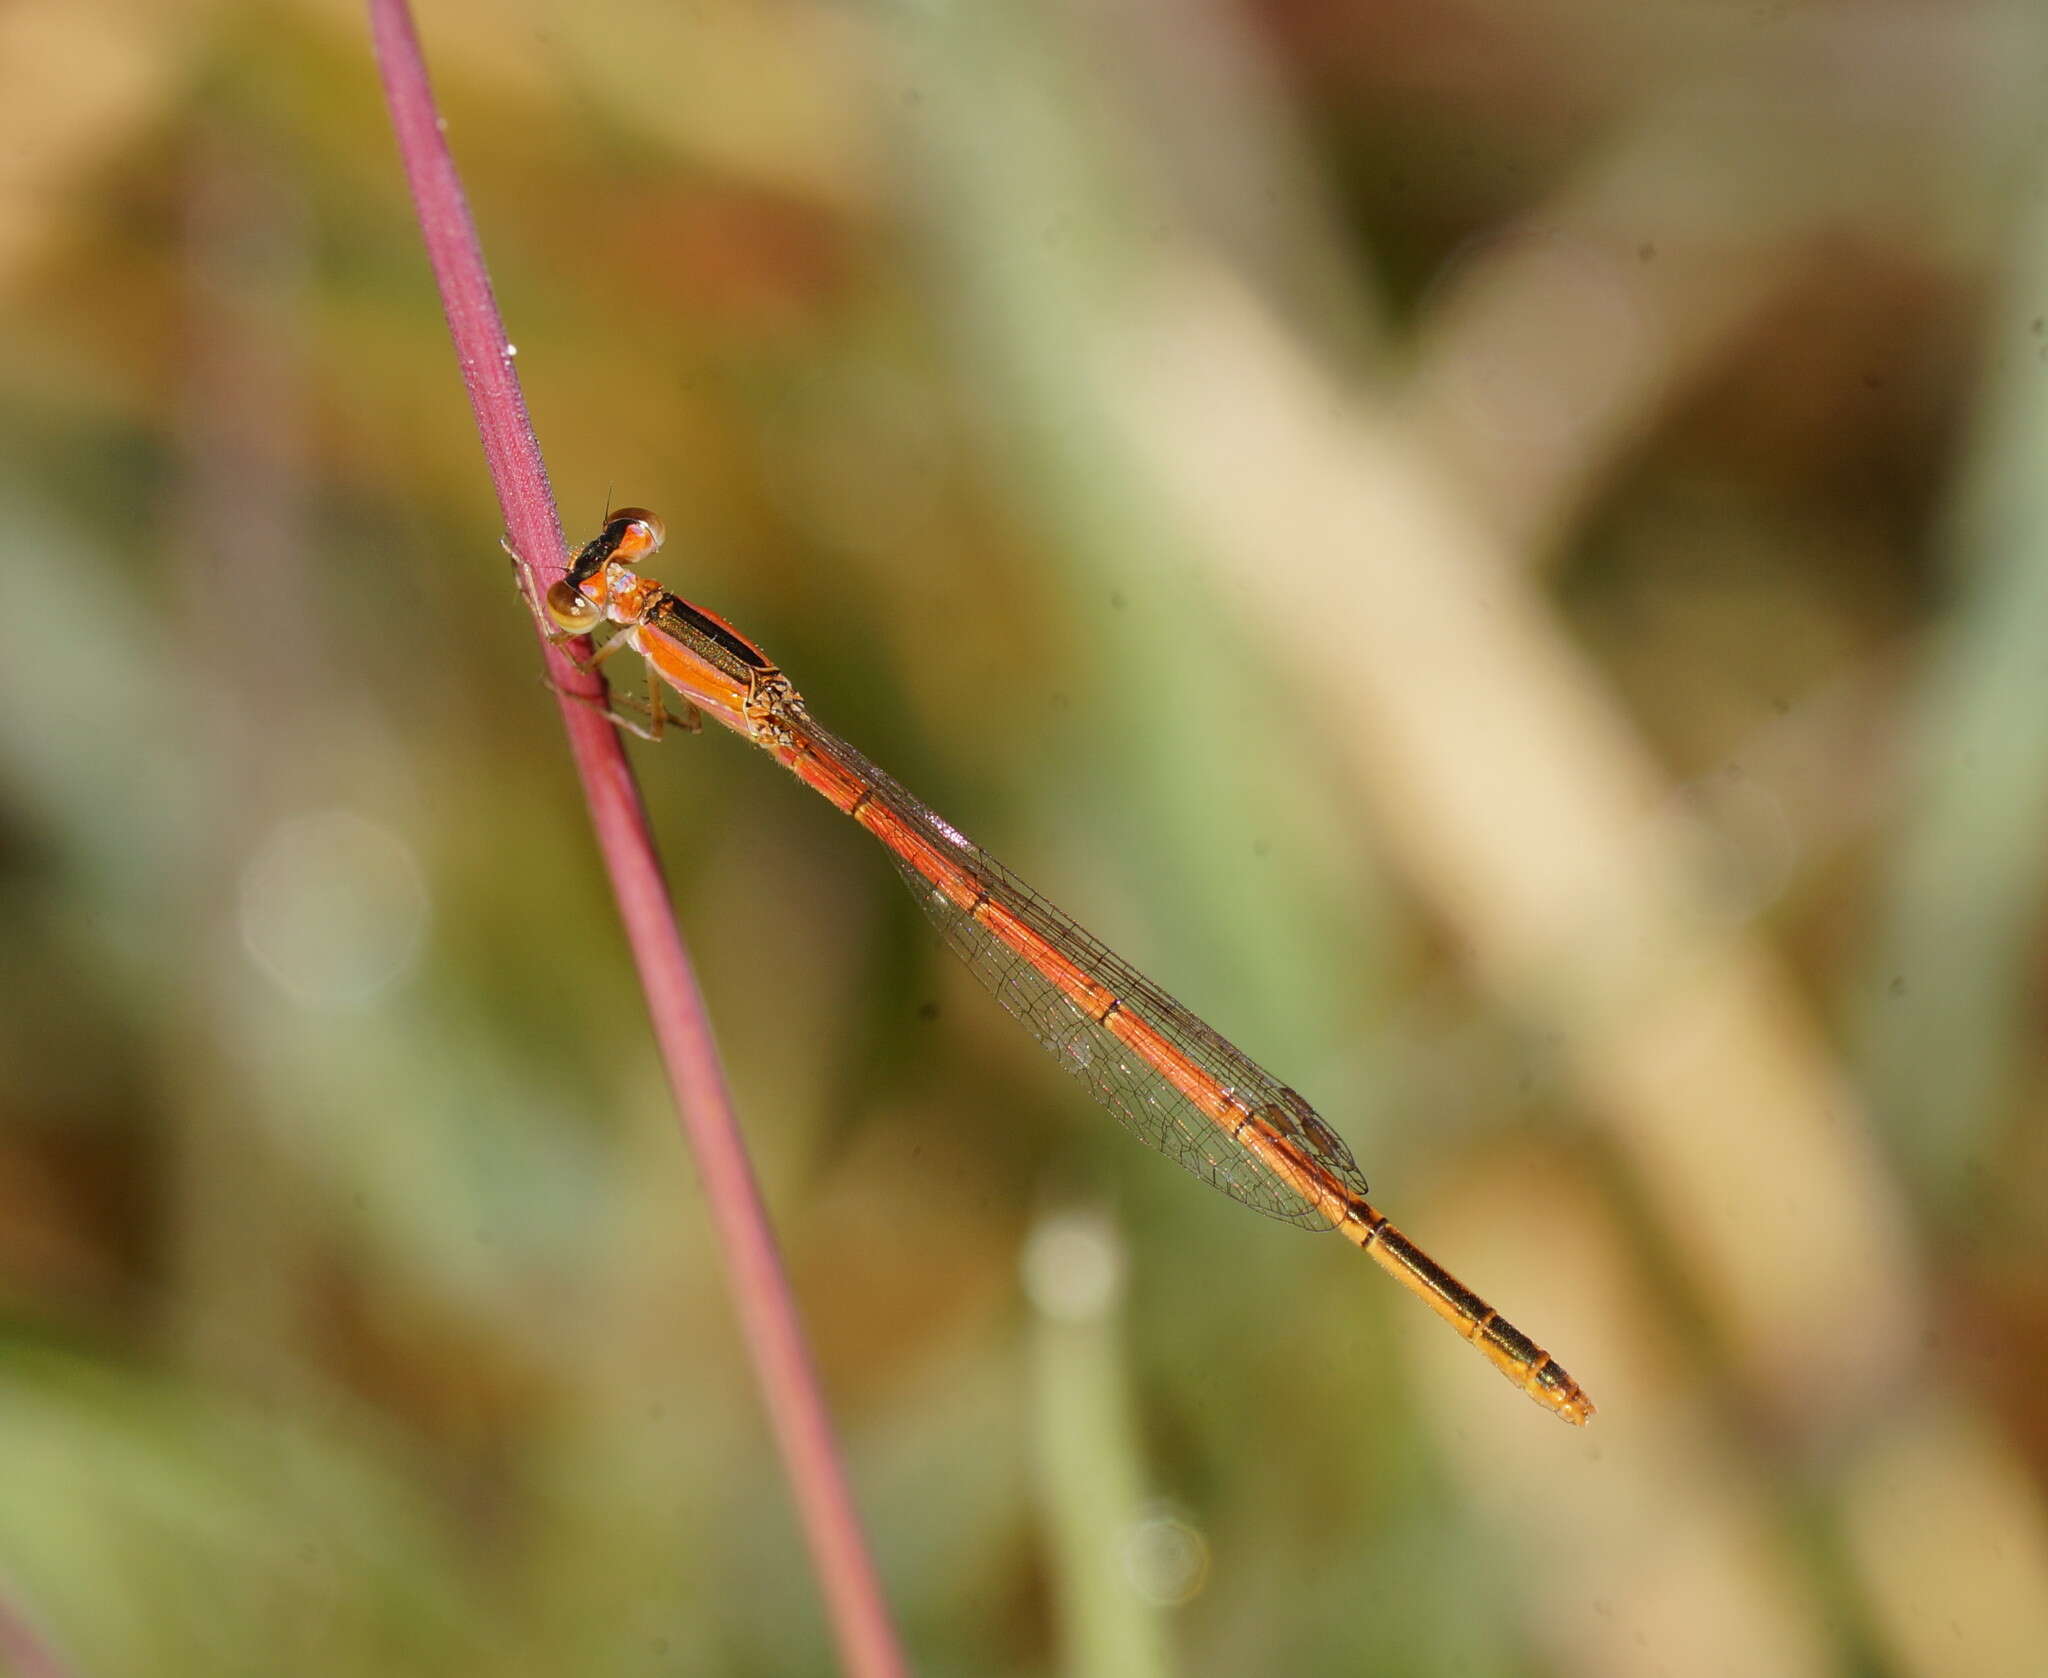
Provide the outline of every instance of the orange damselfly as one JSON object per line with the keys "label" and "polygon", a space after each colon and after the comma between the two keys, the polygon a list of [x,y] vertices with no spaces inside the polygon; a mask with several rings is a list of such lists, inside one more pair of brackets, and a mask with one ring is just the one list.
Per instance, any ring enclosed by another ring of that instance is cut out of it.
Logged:
{"label": "orange damselfly", "polygon": [[[633,568],[663,544],[664,523],[642,508],[616,511],[546,593],[543,608],[561,640],[618,625],[591,662],[630,646],[648,666],[650,728],[636,731],[659,737],[665,719],[695,727],[701,712],[754,742],[883,843],[919,903],[979,980],[1090,1093],[1144,1141],[1228,1195],[1268,1216],[1311,1229],[1335,1228],[1440,1315],[1529,1397],[1571,1423],[1582,1424],[1595,1413],[1591,1400],[1559,1364],[1393,1226],[1367,1199],[1368,1185],[1345,1143],[1307,1103],[835,735],[818,725],[787,678],[763,652],[718,616],[679,598]],[[687,701],[686,719],[668,718],[663,682]]]}

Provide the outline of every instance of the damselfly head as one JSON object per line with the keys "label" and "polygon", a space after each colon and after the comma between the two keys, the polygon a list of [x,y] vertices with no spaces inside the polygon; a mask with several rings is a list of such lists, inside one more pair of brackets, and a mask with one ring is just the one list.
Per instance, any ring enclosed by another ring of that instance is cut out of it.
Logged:
{"label": "damselfly head", "polygon": [[561,629],[576,635],[588,634],[603,622],[606,614],[603,606],[585,595],[564,578],[553,583],[546,591],[545,602],[547,614]]}
{"label": "damselfly head", "polygon": [[666,530],[665,524],[658,514],[643,508],[623,508],[612,513],[606,524],[607,535],[615,531],[618,535],[610,556],[614,561],[630,565],[660,549],[665,540]]}

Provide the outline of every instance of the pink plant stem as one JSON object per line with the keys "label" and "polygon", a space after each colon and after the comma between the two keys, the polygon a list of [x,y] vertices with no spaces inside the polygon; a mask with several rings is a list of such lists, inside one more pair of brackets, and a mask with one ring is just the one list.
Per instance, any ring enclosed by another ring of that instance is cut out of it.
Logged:
{"label": "pink plant stem", "polygon": [[24,1678],[69,1678],[70,1669],[63,1664],[24,1614],[18,1611],[8,1594],[0,1591],[0,1670]]}
{"label": "pink plant stem", "polygon": [[[603,695],[602,683],[547,646],[549,674],[563,692],[561,710],[686,1138],[695,1157],[719,1238],[732,1294],[825,1595],[845,1671],[861,1678],[893,1678],[907,1670],[861,1530],[791,1291],[742,1142],[703,998],[676,925],[648,823],[618,731],[587,699]],[[562,573],[564,548],[558,517],[456,170],[445,142],[412,19],[404,0],[371,0],[370,13],[380,70],[405,169],[505,520],[516,549],[536,566],[542,587]]]}

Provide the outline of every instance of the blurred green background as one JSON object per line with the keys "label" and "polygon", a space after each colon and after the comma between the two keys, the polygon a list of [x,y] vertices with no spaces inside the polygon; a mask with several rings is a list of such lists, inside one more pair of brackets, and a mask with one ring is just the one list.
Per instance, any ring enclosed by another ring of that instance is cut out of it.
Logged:
{"label": "blurred green background", "polygon": [[[767,646],[819,715],[1306,1094],[1348,1137],[1391,1216],[1561,1358],[1602,1407],[1581,1433],[1529,1406],[1345,1244],[1265,1223],[1133,1145],[971,984],[862,833],[725,735],[635,749],[894,1609],[921,1674],[2037,1675],[2048,1646],[2048,1057],[2042,1053],[2048,730],[2048,14],[2019,0],[928,3],[442,4],[419,21],[570,532],[587,536],[610,498],[666,513],[662,577]],[[353,7],[23,1],[0,18],[0,576],[0,1669],[88,1674],[786,1674],[834,1660],[546,692]]]}

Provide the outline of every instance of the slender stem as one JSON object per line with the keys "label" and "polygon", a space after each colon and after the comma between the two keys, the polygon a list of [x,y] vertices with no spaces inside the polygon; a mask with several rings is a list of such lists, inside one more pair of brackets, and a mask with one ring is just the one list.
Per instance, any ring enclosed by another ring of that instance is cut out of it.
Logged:
{"label": "slender stem", "polygon": [[[684,1132],[697,1163],[722,1249],[728,1282],[791,1483],[815,1567],[823,1584],[844,1670],[861,1678],[891,1678],[907,1670],[860,1526],[788,1281],[743,1144],[701,992],[678,931],[646,815],[618,732],[586,698],[602,695],[602,684],[552,646],[544,650],[561,698],[562,713]],[[560,574],[564,549],[559,520],[455,167],[445,142],[413,22],[404,0],[371,0],[370,13],[378,60],[405,170],[512,543],[546,584]]]}
{"label": "slender stem", "polygon": [[70,1668],[63,1663],[26,1614],[19,1609],[4,1590],[0,1590],[0,1669],[23,1678],[69,1678]]}

